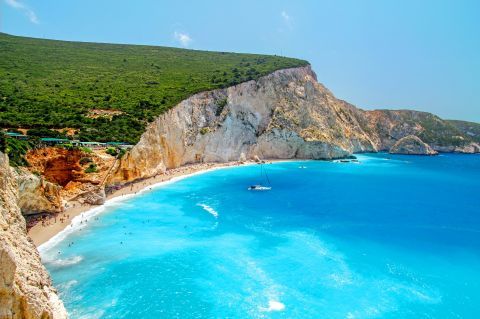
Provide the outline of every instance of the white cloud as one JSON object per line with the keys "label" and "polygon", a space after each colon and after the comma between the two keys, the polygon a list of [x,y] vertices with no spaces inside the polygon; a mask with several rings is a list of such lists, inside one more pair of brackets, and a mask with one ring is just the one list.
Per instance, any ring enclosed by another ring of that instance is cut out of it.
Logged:
{"label": "white cloud", "polygon": [[26,5],[23,3],[17,0],[5,0],[5,3],[11,7],[18,10],[22,11],[28,18],[32,23],[38,24],[39,22],[38,18],[34,11]]}
{"label": "white cloud", "polygon": [[292,19],[290,15],[284,10],[281,12],[281,16],[287,26],[290,28],[292,27]]}
{"label": "white cloud", "polygon": [[187,33],[174,31],[174,38],[183,46],[187,48],[191,41],[192,43],[192,39]]}

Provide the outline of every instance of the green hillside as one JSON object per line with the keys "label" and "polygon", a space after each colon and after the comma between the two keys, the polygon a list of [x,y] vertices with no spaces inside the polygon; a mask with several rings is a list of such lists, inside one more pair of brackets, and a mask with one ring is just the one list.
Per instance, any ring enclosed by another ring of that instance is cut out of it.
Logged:
{"label": "green hillside", "polygon": [[447,120],[450,124],[454,126],[459,130],[465,135],[472,139],[474,141],[478,143],[480,143],[480,124],[472,122],[456,120]]}
{"label": "green hillside", "polygon": [[[263,76],[276,70],[307,65],[306,61],[275,56],[199,51],[164,47],[70,42],[19,37],[0,33],[0,128],[74,128],[80,130],[76,137],[84,140],[137,142],[146,124],[187,97],[202,91],[226,87]],[[119,111],[105,116],[102,110],[112,110]],[[100,116],[92,115],[92,110],[100,110]]]}

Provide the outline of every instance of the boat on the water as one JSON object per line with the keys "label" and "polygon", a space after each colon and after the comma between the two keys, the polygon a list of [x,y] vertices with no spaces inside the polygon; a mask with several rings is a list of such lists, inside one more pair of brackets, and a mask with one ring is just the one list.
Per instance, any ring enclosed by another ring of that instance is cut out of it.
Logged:
{"label": "boat on the water", "polygon": [[266,183],[269,186],[265,186],[261,184],[257,184],[249,186],[248,189],[248,190],[257,191],[268,191],[272,189],[271,184],[266,171],[264,167],[263,166],[265,162],[263,161],[259,163],[260,165],[260,174],[264,179]]}
{"label": "boat on the water", "polygon": [[259,191],[266,191],[271,190],[271,187],[267,186],[257,185],[253,185],[249,187],[248,186],[248,190]]}

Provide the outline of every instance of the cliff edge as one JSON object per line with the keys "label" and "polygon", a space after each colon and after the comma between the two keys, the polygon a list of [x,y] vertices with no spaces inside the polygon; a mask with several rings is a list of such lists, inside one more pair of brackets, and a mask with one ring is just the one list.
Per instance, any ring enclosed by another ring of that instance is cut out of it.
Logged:
{"label": "cliff edge", "polygon": [[34,319],[38,318],[47,319],[59,319],[68,318],[62,302],[58,297],[56,291],[53,287],[48,273],[41,262],[39,254],[31,240],[27,237],[25,221],[17,204],[18,198],[18,188],[15,177],[12,173],[7,156],[0,152],[0,239],[0,318],[16,319],[25,318]]}

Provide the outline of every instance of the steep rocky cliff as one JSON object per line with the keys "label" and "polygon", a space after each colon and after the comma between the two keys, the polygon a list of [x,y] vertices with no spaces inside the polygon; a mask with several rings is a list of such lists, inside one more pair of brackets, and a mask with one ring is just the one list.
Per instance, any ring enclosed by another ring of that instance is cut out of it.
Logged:
{"label": "steep rocky cliff", "polygon": [[64,205],[61,193],[62,188],[60,185],[47,181],[43,176],[30,173],[28,170],[19,168],[12,171],[17,182],[19,194],[18,205],[24,215],[39,213],[58,213],[63,211]]}
{"label": "steep rocky cliff", "polygon": [[161,116],[148,126],[139,143],[118,163],[109,179],[109,183],[118,183],[152,176],[161,173],[166,169],[196,162],[220,162],[249,159],[256,157],[270,159],[329,159],[347,156],[353,152],[388,151],[400,140],[408,136],[414,136],[433,150],[441,152],[462,152],[471,153],[480,151],[477,141],[450,122],[429,113],[406,110],[393,111],[387,110],[365,111],[337,98],[316,80],[316,76],[310,66],[280,70],[254,81],[247,82],[225,89],[196,94]]}
{"label": "steep rocky cliff", "polygon": [[25,221],[17,204],[18,196],[18,190],[15,177],[8,164],[8,158],[0,152],[0,272],[0,318],[19,319],[27,318],[31,319],[66,318],[66,312],[53,287],[49,275],[41,262],[40,257],[32,241],[27,237]]}
{"label": "steep rocky cliff", "polygon": [[201,162],[221,162],[254,158],[283,159],[293,158],[316,159],[329,159],[347,156],[352,152],[367,151],[376,151],[375,145],[357,121],[359,111],[347,103],[336,99],[330,91],[316,81],[316,77],[310,67],[303,67],[277,71],[256,81],[250,81],[225,89],[196,94],[183,102],[151,123],[139,143],[121,160],[109,182],[119,182],[152,176],[162,172],[167,168],[174,168],[188,163]]}

